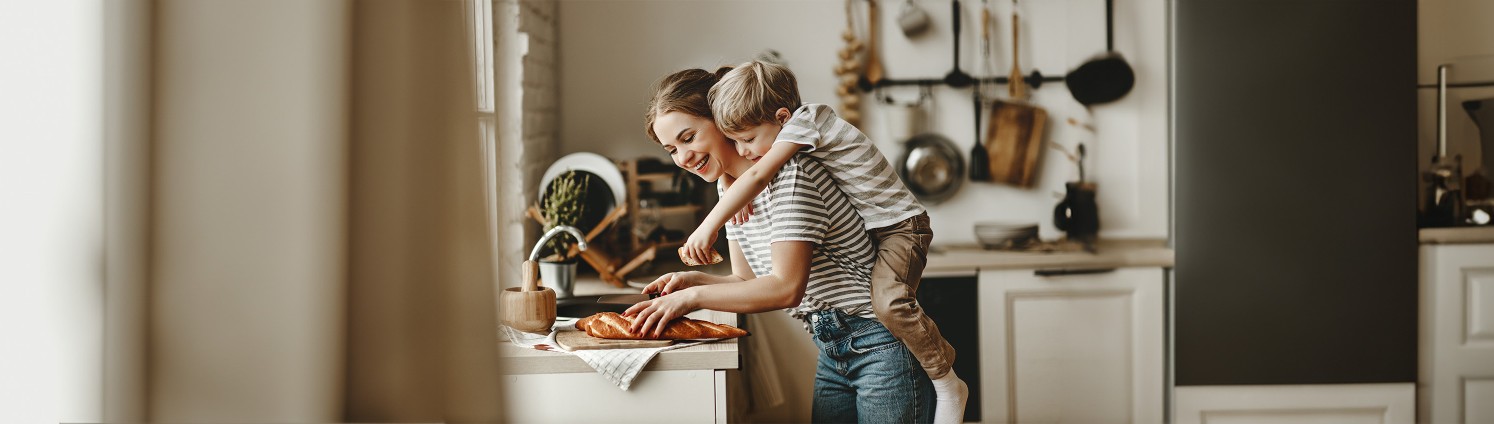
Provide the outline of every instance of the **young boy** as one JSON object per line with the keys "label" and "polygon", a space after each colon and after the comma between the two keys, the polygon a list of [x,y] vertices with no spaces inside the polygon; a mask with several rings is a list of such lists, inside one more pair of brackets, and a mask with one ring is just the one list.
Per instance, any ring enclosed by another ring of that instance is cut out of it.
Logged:
{"label": "young boy", "polygon": [[708,259],[718,230],[757,196],[793,155],[803,152],[824,165],[864,220],[868,230],[878,242],[878,258],[871,273],[873,311],[881,323],[910,349],[934,383],[936,395],[935,423],[962,423],[967,387],[950,368],[956,354],[932,320],[919,308],[915,296],[932,236],[927,213],[895,173],[890,163],[861,131],[840,118],[826,105],[801,105],[795,77],[786,67],[753,60],[726,73],[710,90],[709,102],[718,127],[737,144],[740,155],[757,162],[744,174],[732,182],[710,214],[689,238],[681,254],[699,262]]}

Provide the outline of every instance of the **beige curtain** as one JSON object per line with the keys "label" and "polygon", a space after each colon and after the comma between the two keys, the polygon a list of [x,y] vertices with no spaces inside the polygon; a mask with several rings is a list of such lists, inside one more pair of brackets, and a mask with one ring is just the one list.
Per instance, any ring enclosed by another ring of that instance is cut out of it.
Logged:
{"label": "beige curtain", "polygon": [[107,217],[105,418],[111,422],[501,422],[495,345],[493,272],[476,120],[473,115],[471,49],[462,0],[301,1],[297,0],[129,0],[110,4],[106,10],[106,87]]}

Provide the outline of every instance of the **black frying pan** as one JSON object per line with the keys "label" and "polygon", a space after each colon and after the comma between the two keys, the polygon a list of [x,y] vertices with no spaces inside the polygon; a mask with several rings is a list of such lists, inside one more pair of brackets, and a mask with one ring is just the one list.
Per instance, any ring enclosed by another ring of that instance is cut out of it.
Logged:
{"label": "black frying pan", "polygon": [[1113,49],[1113,0],[1106,0],[1107,50],[1086,62],[1066,75],[1064,80],[1073,97],[1081,104],[1089,106],[1111,102],[1124,97],[1134,86],[1135,76],[1131,67],[1121,55]]}

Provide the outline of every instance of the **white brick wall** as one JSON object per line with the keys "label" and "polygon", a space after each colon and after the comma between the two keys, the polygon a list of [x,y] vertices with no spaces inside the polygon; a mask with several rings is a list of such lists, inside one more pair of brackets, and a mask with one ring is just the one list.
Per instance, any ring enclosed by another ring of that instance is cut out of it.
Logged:
{"label": "white brick wall", "polygon": [[558,89],[556,71],[557,2],[553,0],[494,0],[495,79],[498,121],[499,241],[499,276],[502,287],[516,286],[519,278],[518,264],[524,259],[537,236],[536,227],[524,216],[524,208],[534,203],[541,174],[556,158],[558,150]]}

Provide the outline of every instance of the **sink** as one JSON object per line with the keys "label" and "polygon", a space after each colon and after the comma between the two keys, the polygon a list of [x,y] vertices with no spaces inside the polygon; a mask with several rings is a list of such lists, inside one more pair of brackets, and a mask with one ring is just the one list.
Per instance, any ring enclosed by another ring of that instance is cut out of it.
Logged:
{"label": "sink", "polygon": [[613,312],[622,313],[632,305],[622,304],[610,304],[596,303],[600,295],[591,295],[589,296],[575,296],[568,298],[557,299],[557,303],[556,316],[578,318],[585,317],[602,312]]}

